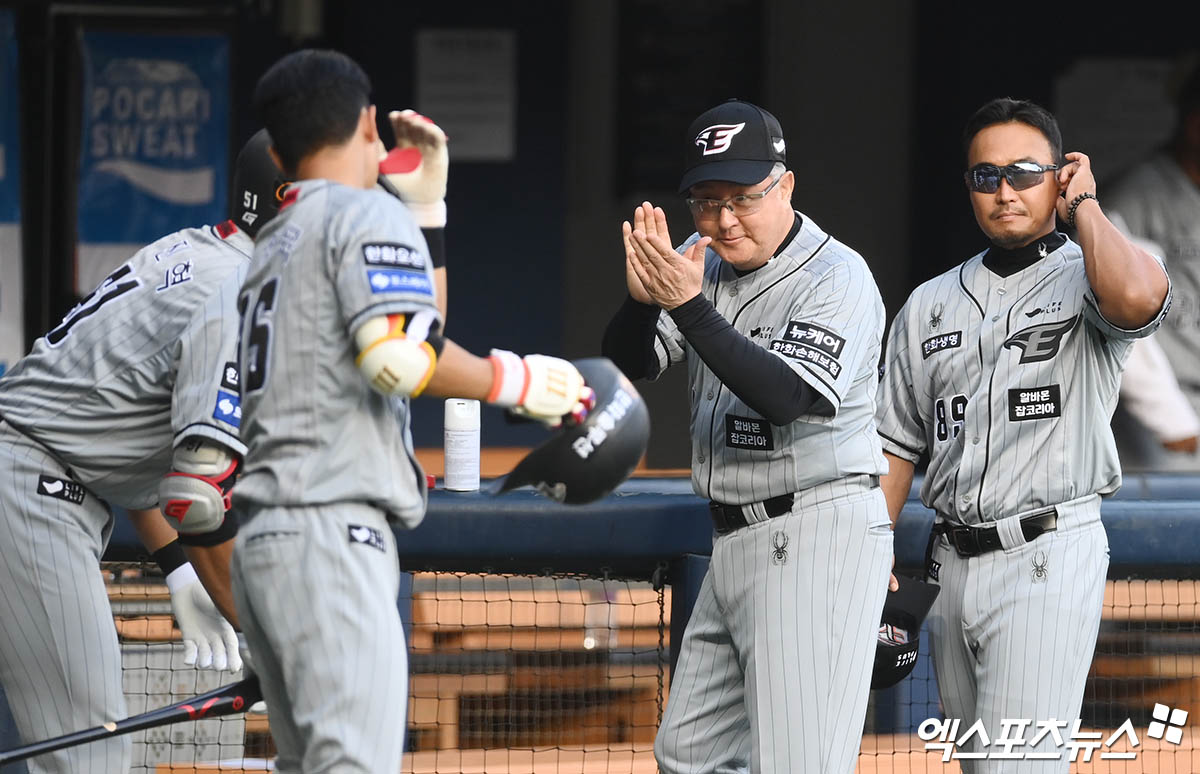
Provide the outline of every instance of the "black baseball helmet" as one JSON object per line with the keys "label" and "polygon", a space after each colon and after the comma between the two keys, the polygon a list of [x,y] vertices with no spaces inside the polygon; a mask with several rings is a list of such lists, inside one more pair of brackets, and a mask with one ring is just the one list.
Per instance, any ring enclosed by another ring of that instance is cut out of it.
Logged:
{"label": "black baseball helmet", "polygon": [[893,686],[911,673],[915,666],[918,655],[920,629],[940,590],[940,586],[913,578],[896,575],[900,588],[894,592],[888,591],[882,615],[871,685],[871,689],[881,689]]}
{"label": "black baseball helmet", "polygon": [[603,497],[628,478],[646,451],[650,430],[649,414],[643,399],[631,383],[608,358],[588,358],[572,361],[596,395],[596,404],[584,422],[574,426],[564,424],[548,439],[523,458],[510,473],[493,484],[490,493],[498,494],[529,484],[556,501],[569,504],[584,504]]}
{"label": "black baseball helmet", "polygon": [[230,215],[235,224],[250,236],[255,237],[262,226],[277,214],[283,196],[291,182],[274,161],[268,151],[271,144],[271,139],[266,129],[261,129],[252,136],[239,153],[236,160]]}

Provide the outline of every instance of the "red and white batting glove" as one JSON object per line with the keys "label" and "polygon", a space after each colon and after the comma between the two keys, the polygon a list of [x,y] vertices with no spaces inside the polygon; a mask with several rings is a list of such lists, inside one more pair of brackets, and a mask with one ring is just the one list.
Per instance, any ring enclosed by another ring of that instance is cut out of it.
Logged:
{"label": "red and white batting glove", "polygon": [[447,218],[445,200],[448,176],[448,163],[447,134],[430,119],[412,110],[391,111],[388,117],[396,138],[396,146],[381,159],[380,172],[395,189],[412,213],[420,228],[443,228]]}
{"label": "red and white batting glove", "polygon": [[489,358],[493,368],[493,387],[487,398],[488,403],[509,408],[515,413],[535,419],[553,427],[560,425],[565,419],[577,424],[583,421],[595,404],[595,392],[587,387],[581,374],[573,364],[563,359],[541,355],[528,355],[523,358],[509,351],[493,349]]}

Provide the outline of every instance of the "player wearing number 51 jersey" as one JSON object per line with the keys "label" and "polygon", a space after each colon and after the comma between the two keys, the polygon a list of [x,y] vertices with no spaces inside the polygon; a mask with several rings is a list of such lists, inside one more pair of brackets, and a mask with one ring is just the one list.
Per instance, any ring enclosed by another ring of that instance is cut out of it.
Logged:
{"label": "player wearing number 51 jersey", "polygon": [[[110,504],[128,509],[133,525],[164,571],[188,661],[200,650],[199,666],[240,669],[236,635],[213,605],[235,620],[227,568],[237,523],[224,518],[228,495],[244,447],[239,438],[239,382],[236,364],[236,293],[252,257],[252,234],[274,214],[280,180],[263,135],[248,142],[237,161],[235,222],[178,231],[142,249],[115,270],[55,326],[0,382],[0,678],[23,742],[29,743],[127,717],[122,687],[121,654],[99,562],[114,524]],[[120,774],[129,769],[132,754],[128,736],[32,758],[31,773]],[[200,591],[201,579],[213,597]]]}
{"label": "player wearing number 51 jersey", "polygon": [[[920,498],[938,514],[927,560],[927,574],[943,587],[929,617],[938,685],[946,717],[959,720],[964,730],[982,720],[988,740],[998,739],[1007,720],[1068,721],[1078,717],[1099,624],[1109,554],[1098,501],[1120,488],[1121,472],[1110,427],[1122,369],[1133,339],[1150,335],[1169,309],[1170,284],[1159,262],[1133,245],[1103,216],[1086,155],[1062,152],[1056,119],[1033,103],[1002,99],[983,106],[968,123],[965,139],[969,167],[966,180],[977,221],[993,246],[915,290],[896,318],[889,336],[877,422],[890,468],[882,483],[894,521],[909,491],[915,463],[929,456]],[[1036,748],[1020,747],[1018,753],[1060,754],[1059,759],[962,759],[964,772],[1067,772],[1070,757],[1047,736]],[[1077,230],[1076,242],[1055,231],[1055,214]],[[976,735],[974,752],[989,754]]]}

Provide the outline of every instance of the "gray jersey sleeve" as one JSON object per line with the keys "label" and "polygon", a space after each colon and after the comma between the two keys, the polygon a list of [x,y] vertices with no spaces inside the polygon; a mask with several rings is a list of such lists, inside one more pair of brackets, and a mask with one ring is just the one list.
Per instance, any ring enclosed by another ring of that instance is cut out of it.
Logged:
{"label": "gray jersey sleeve", "polygon": [[[1152,334],[1161,324],[1170,309],[1172,297],[1171,281],[1168,274],[1168,290],[1163,303],[1158,313],[1146,324],[1136,329],[1124,329],[1114,324],[1105,318],[1099,308],[1099,303],[1093,290],[1089,287],[1085,294],[1083,307],[1085,320],[1107,337],[1111,339],[1128,340],[1143,338]],[[1166,272],[1161,258],[1155,256],[1161,269]]]}
{"label": "gray jersey sleeve", "polygon": [[223,282],[196,311],[176,345],[176,385],[173,393],[171,414],[176,446],[190,436],[202,436],[218,442],[240,455],[244,455],[245,448],[238,435],[241,416],[239,378],[236,347],[239,318],[237,311],[237,295],[248,268],[248,263],[243,263]]}
{"label": "gray jersey sleeve", "polygon": [[876,349],[881,332],[873,316],[864,311],[875,307],[878,294],[872,279],[857,262],[839,261],[828,263],[829,268],[802,296],[794,301],[788,314],[787,328],[777,342],[772,343],[771,350],[780,357],[814,389],[832,405],[836,415],[850,387],[862,369],[866,357]]}
{"label": "gray jersey sleeve", "polygon": [[910,304],[906,303],[895,319],[887,339],[885,354],[885,366],[883,370],[876,417],[884,451],[916,464],[926,449],[926,432],[917,407],[924,404],[917,396],[911,359],[909,313]]}
{"label": "gray jersey sleeve", "polygon": [[398,211],[403,208],[394,198],[382,192],[372,190],[369,197],[364,197],[365,211],[362,218],[336,217],[332,225],[334,249],[329,251],[331,264],[329,268],[344,315],[347,332],[351,334],[370,317],[385,314],[435,310],[432,268],[425,239],[411,219]]}

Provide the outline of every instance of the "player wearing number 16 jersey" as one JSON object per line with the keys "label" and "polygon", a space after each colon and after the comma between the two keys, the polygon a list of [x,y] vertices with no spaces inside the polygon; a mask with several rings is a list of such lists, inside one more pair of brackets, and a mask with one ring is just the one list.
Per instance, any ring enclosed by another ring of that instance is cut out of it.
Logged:
{"label": "player wearing number 16 jersey", "polygon": [[354,61],[334,51],[303,50],[282,58],[257,82],[254,100],[282,167],[299,181],[255,245],[255,260],[239,296],[246,466],[235,493],[235,507],[244,521],[233,556],[234,590],[239,614],[271,712],[271,729],[279,752],[275,771],[375,774],[400,771],[407,704],[408,674],[402,624],[396,606],[400,575],[392,526],[416,526],[425,515],[426,479],[414,457],[408,423],[408,399],[424,394],[484,399],[554,424],[570,413],[580,419],[591,402],[578,369],[563,359],[498,351],[486,359],[472,355],[441,335],[430,250],[410,210],[398,199],[374,189],[379,175],[378,140],[369,79]]}
{"label": "player wearing number 16 jersey", "polygon": [[[945,714],[966,729],[982,720],[988,740],[998,739],[1009,719],[1072,721],[1078,715],[1099,626],[1109,549],[1100,516],[1100,498],[1120,488],[1121,472],[1110,427],[1121,374],[1132,340],[1152,333],[1169,308],[1170,284],[1159,262],[1130,243],[1106,218],[1098,203],[1088,158],[1079,152],[1063,155],[1055,118],[1033,103],[1002,99],[986,104],[969,120],[965,137],[968,166],[966,181],[977,222],[992,244],[987,250],[916,289],[896,318],[888,339],[877,423],[890,468],[882,483],[893,522],[904,504],[918,459],[930,458],[920,498],[938,513],[926,570],[942,587],[929,618],[938,685]],[[1053,760],[961,759],[964,772],[1067,772],[1069,755]],[[1076,242],[1055,230],[1056,214],[1076,231]],[[1048,735],[1035,752],[1054,755],[1053,738]]]}

